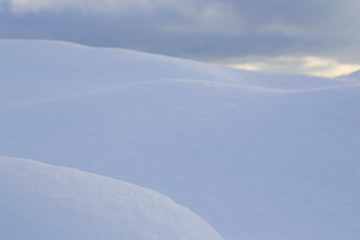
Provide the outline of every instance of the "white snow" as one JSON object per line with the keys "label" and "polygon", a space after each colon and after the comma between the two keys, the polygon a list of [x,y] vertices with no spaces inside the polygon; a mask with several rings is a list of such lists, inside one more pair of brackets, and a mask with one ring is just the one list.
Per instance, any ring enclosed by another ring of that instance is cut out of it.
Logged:
{"label": "white snow", "polygon": [[56,239],[92,239],[96,240],[117,239],[150,240],[168,239],[181,240],[219,240],[223,239],[207,223],[187,209],[177,204],[168,198],[156,192],[124,182],[68,168],[49,165],[30,160],[0,157],[0,210],[1,214],[0,221],[0,239],[22,240],[27,239],[41,240]]}
{"label": "white snow", "polygon": [[247,71],[119,49],[100,49],[59,42],[0,40],[0,127],[0,155],[30,158],[51,164],[72,167],[137,184],[161,192],[200,215],[228,240],[242,239],[263,240],[301,240],[305,239],[330,240],[352,240],[360,237],[360,194],[358,190],[360,181],[360,82],[350,78],[334,79],[308,76]]}

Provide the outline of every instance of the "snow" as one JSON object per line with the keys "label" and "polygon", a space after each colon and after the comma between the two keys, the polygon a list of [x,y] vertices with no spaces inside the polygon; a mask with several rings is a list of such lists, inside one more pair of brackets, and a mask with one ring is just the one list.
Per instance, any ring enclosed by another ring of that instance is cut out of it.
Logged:
{"label": "snow", "polygon": [[344,78],[353,79],[360,80],[360,70],[355,72],[354,72],[344,77]]}
{"label": "snow", "polygon": [[360,87],[360,83],[350,78],[334,79],[309,76],[248,71],[120,49],[100,49],[59,42],[0,40],[0,47],[0,124],[1,128],[0,141],[0,155],[35,159],[45,163],[72,167],[129,182],[161,192],[200,215],[227,240],[244,239],[261,240],[336,239],[351,240],[360,237],[360,194],[358,190],[360,181]]}
{"label": "snow", "polygon": [[0,239],[37,239],[123,239],[146,240],[150,239],[200,240],[221,240],[220,235],[198,216],[159,193],[121,181],[92,174],[69,168],[44,164],[32,160],[0,157],[0,209],[1,215],[0,220],[1,226]]}

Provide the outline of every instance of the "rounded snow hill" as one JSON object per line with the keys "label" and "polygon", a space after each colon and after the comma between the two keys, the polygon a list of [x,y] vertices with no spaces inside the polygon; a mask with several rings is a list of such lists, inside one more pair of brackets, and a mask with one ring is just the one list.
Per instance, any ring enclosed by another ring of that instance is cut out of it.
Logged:
{"label": "rounded snow hill", "polygon": [[129,182],[152,189],[166,195],[200,215],[227,240],[249,239],[256,240],[302,240],[306,239],[327,240],[354,240],[360,237],[360,191],[353,191],[360,188],[360,81],[348,78],[333,79],[312,76],[248,71],[127,50],[96,48],[61,42],[16,40],[0,40],[0,155],[35,159],[45,163],[70,167]]}
{"label": "rounded snow hill", "polygon": [[177,204],[165,196],[151,190],[121,181],[69,168],[44,164],[32,160],[0,157],[0,239],[22,240],[61,239],[87,239],[105,240],[109,239],[144,240],[222,240],[221,236],[199,217],[187,209]]}

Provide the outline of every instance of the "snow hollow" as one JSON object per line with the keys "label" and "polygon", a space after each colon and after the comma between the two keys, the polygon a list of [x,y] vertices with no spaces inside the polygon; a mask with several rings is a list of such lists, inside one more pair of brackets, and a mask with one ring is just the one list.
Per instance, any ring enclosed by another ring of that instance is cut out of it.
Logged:
{"label": "snow hollow", "polygon": [[320,240],[354,240],[360,237],[360,194],[358,190],[360,182],[360,83],[357,73],[340,79],[323,78],[310,76],[247,71],[185,60],[119,49],[101,49],[60,42],[0,40],[0,155],[35,159],[45,163],[70,167],[133,183],[163,193],[201,216],[227,240],[266,240],[270,239],[285,240],[315,239]]}

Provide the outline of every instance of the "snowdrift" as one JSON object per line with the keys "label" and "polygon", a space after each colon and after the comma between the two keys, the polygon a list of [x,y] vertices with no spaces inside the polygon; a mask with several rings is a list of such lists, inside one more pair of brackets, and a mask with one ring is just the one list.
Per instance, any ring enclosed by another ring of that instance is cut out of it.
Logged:
{"label": "snowdrift", "polygon": [[0,99],[0,155],[35,159],[45,163],[72,167],[129,182],[155,190],[170,197],[198,214],[213,226],[226,240],[245,239],[301,240],[305,239],[348,240],[357,239],[360,235],[360,198],[358,189],[360,181],[360,82],[350,78],[336,79],[297,75],[246,71],[173,58],[119,49],[100,49],[59,42],[1,40],[0,45],[1,90]]}
{"label": "snowdrift", "polygon": [[184,240],[221,240],[222,238],[205,222],[201,218],[162,195],[153,191],[124,182],[84,172],[74,169],[43,164],[32,160],[0,157],[0,210],[1,214],[0,221],[1,225],[0,238],[17,240],[32,239],[36,240],[61,239],[79,240],[88,239],[104,239],[163,240],[167,239]]}

